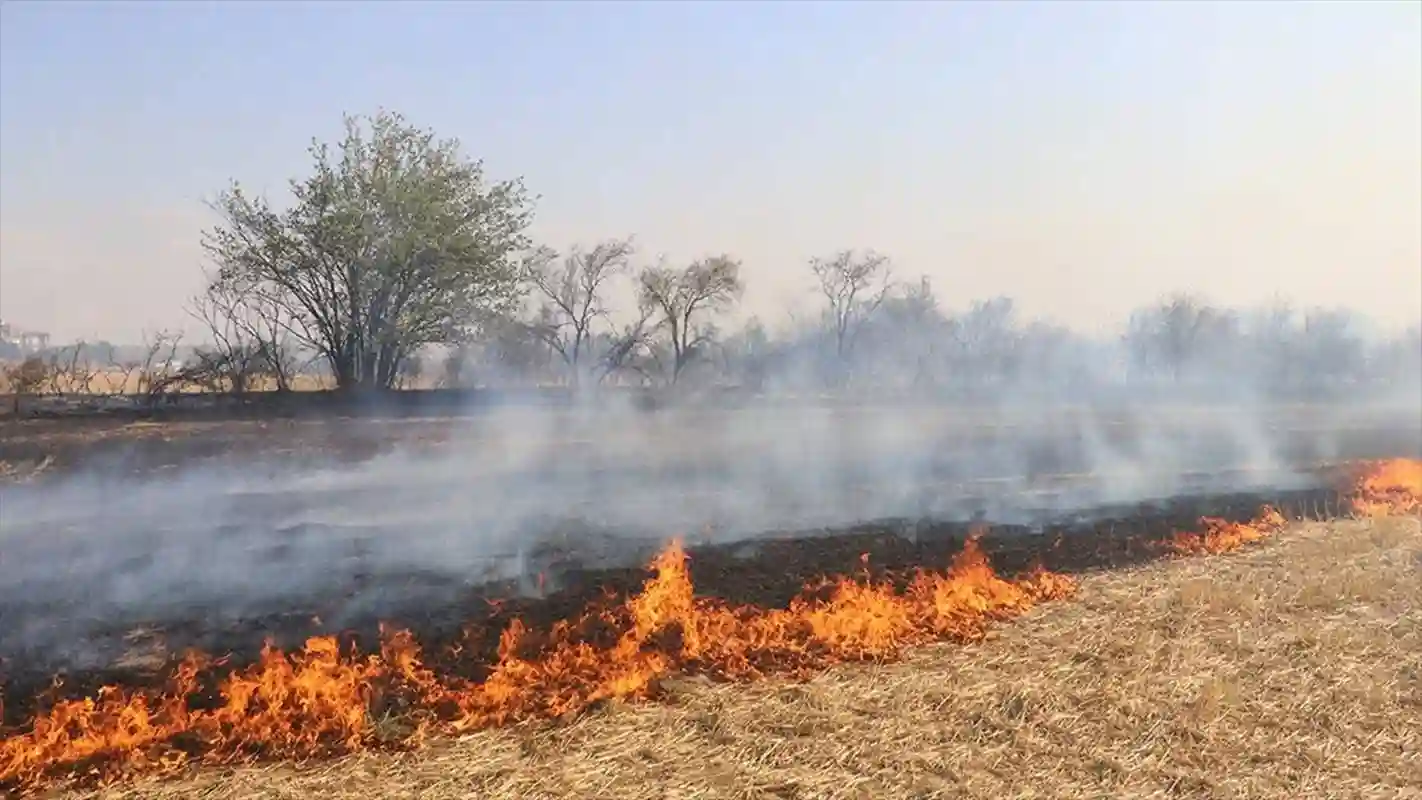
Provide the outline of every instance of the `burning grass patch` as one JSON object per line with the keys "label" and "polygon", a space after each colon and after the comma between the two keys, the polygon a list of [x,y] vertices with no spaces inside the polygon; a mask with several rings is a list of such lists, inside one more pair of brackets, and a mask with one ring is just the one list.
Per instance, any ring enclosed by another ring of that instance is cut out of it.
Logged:
{"label": "burning grass patch", "polygon": [[[886,663],[905,657],[907,647],[938,641],[981,643],[995,622],[1018,616],[1042,602],[1074,594],[1075,581],[1038,569],[1010,581],[995,574],[973,539],[948,570],[883,579],[846,577],[813,587],[786,609],[739,607],[694,594],[684,552],[674,545],[658,556],[642,592],[538,633],[516,623],[503,632],[497,661],[478,682],[435,673],[424,665],[409,633],[389,631],[378,655],[343,654],[334,638],[314,637],[301,652],[286,654],[269,647],[254,666],[218,674],[203,656],[191,655],[177,667],[165,692],[105,688],[98,696],[54,702],[25,729],[0,740],[0,779],[15,790],[34,791],[49,785],[108,783],[146,773],[173,772],[192,764],[230,765],[271,758],[303,759],[356,751],[416,746],[431,732],[456,734],[530,720],[578,716],[573,727],[607,716],[620,700],[675,695],[666,680],[680,674],[742,681],[770,677],[812,678],[826,668],[846,662]],[[1197,616],[1258,618],[1261,605],[1243,586],[1234,594],[1210,584],[1185,581],[1156,620],[1162,628],[1143,659],[1174,652],[1172,642],[1190,639]],[[1227,552],[1272,535],[1284,527],[1283,517],[1267,507],[1249,524],[1202,520],[1202,531],[1172,536],[1157,549],[1178,554]],[[1000,713],[973,720],[969,727],[988,739],[1047,712],[1050,698],[1032,693],[1030,683],[1012,686],[1000,699]],[[1222,668],[1189,692],[1195,728],[1225,716],[1225,709],[1240,702],[1245,673]],[[1325,608],[1332,599],[1377,600],[1385,588],[1355,580],[1331,586],[1310,603],[1294,597],[1297,608]],[[1384,463],[1365,474],[1358,496],[1366,500],[1380,490],[1390,503],[1411,502],[1412,484],[1367,483],[1392,468]],[[831,721],[808,721],[778,732],[810,739],[856,727],[823,729]],[[1374,522],[1375,543],[1411,542],[1416,536]],[[701,717],[702,730],[724,730],[715,714]],[[1081,650],[1081,662],[1105,663],[1100,654]],[[1373,513],[1397,506],[1372,504],[1359,506]],[[763,789],[776,795],[789,784]]]}
{"label": "burning grass patch", "polygon": [[0,741],[0,779],[25,792],[63,783],[109,783],[147,772],[170,772],[191,763],[230,764],[272,758],[299,759],[419,743],[429,731],[457,733],[533,719],[561,718],[614,701],[661,695],[661,679],[681,672],[732,680],[808,675],[834,663],[895,659],[906,647],[935,640],[977,641],[991,623],[1019,615],[1040,602],[1065,597],[1075,590],[1071,580],[1038,570],[1013,581],[997,576],[973,540],[945,572],[915,572],[902,592],[892,582],[849,578],[827,581],[822,598],[812,591],[783,610],[736,606],[694,594],[684,552],[674,544],[657,558],[643,590],[621,603],[598,608],[539,633],[516,622],[502,633],[497,661],[478,682],[436,673],[425,666],[414,638],[404,631],[388,631],[378,655],[343,654],[335,637],[314,637],[295,654],[267,647],[256,664],[220,674],[198,653],[183,659],[162,691],[106,687],[95,696],[54,701],[23,731]]}
{"label": "burning grass patch", "polygon": [[[919,647],[894,664],[842,665],[797,684],[774,680],[736,686],[690,677],[667,681],[662,703],[605,706],[559,726],[523,725],[471,734],[412,754],[366,755],[300,768],[283,765],[203,772],[180,782],[147,783],[96,793],[105,798],[341,798],[766,797],[1254,797],[1407,798],[1422,785],[1422,657],[1422,625],[1414,616],[1422,601],[1422,524],[1414,518],[1303,524],[1273,544],[1226,559],[1181,559],[1083,578],[1077,598],[995,630],[976,645]],[[1361,597],[1351,576],[1368,576],[1371,588]]]}

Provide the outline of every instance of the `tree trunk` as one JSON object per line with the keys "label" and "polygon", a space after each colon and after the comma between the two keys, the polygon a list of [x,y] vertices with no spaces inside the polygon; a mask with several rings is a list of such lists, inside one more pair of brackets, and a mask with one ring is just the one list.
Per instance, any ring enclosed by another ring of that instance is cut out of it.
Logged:
{"label": "tree trunk", "polygon": [[373,371],[374,387],[380,389],[391,389],[399,376],[400,368],[404,359],[403,351],[398,346],[386,343],[382,345],[375,359],[375,367]]}

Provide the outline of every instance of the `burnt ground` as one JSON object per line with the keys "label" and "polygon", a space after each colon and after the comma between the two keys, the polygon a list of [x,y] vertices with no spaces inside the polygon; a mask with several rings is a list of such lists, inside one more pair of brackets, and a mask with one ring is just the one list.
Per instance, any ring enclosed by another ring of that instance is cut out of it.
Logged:
{"label": "burnt ground", "polygon": [[[3,635],[57,614],[52,601],[19,595],[0,595],[0,686],[6,726],[22,724],[55,674],[64,674],[66,696],[90,693],[105,683],[144,685],[161,679],[168,665],[189,647],[228,656],[235,666],[252,661],[266,639],[291,649],[310,636],[337,633],[349,646],[368,652],[376,647],[380,622],[414,631],[434,665],[473,678],[494,654],[499,633],[516,617],[536,630],[637,590],[648,575],[642,565],[664,540],[641,531],[616,534],[614,559],[599,555],[588,540],[602,534],[574,529],[529,533],[530,571],[518,579],[477,583],[442,570],[383,570],[343,575],[280,609],[247,614],[200,604],[152,618],[119,613],[85,621],[86,638],[62,653],[34,650]],[[1308,485],[1232,491],[1231,451],[1211,447],[1209,433],[1226,444],[1234,434],[1213,419],[1183,424],[1192,449],[1176,446],[1168,470],[1199,475],[1196,491],[1148,502],[1083,505],[1023,524],[1008,524],[977,507],[970,489],[951,516],[869,516],[869,523],[720,536],[688,548],[697,593],[737,603],[781,608],[818,577],[868,573],[880,577],[947,565],[979,522],[992,524],[982,546],[1002,574],[1016,574],[1036,564],[1067,573],[1117,568],[1160,557],[1158,543],[1178,530],[1196,530],[1201,515],[1246,520],[1269,502],[1296,519],[1337,515],[1344,505],[1326,471],[1314,470]],[[39,491],[89,469],[161,479],[207,463],[239,464],[257,459],[297,466],[365,461],[394,449],[420,457],[472,452],[498,462],[497,446],[486,448],[465,419],[236,420],[156,423],[73,418],[0,422],[0,460],[12,465],[13,492]],[[992,463],[995,470],[1017,466],[1046,477],[1092,467],[1080,431],[956,415],[934,432],[933,481],[990,481],[997,477],[980,456],[1010,447],[1015,458]],[[1295,467],[1353,459],[1422,455],[1422,423],[1392,416],[1339,420],[1335,413],[1285,408],[1267,415],[1274,456]],[[1143,415],[1098,421],[1096,431],[1127,455],[1126,471],[1150,468],[1153,452],[1138,443],[1161,420]],[[721,443],[725,424],[704,419],[665,421],[660,435],[681,443],[696,456],[721,447],[716,456],[734,460],[744,442]],[[644,452],[632,450],[627,480],[635,486],[683,468],[680,462],[637,466]],[[618,433],[603,431],[596,448],[615,446]],[[266,566],[283,571],[278,549]],[[568,433],[569,447],[592,447]],[[464,650],[457,662],[448,652],[456,644]],[[73,648],[85,650],[86,659],[72,659]],[[112,556],[143,560],[142,552]]]}
{"label": "burnt ground", "polygon": [[1052,797],[1348,798],[1385,800],[1416,796],[1422,772],[1422,626],[1409,623],[1422,603],[1422,520],[1397,518],[1292,525],[1286,536],[1221,558],[1190,558],[1084,576],[1074,599],[1013,620],[979,645],[914,647],[897,663],[835,666],[804,681],[723,682],[678,676],[661,683],[657,703],[616,704],[581,714],[565,724],[512,726],[429,743],[417,752],[379,753],[317,764],[268,763],[212,769],[61,796],[135,800],[290,798],[463,800],[473,795],[517,800],[611,797],[639,800],[766,797],[1039,797],[1049,785]]}
{"label": "burnt ground", "polygon": [[[493,663],[500,632],[517,617],[536,631],[637,591],[650,574],[643,567],[587,568],[571,558],[551,561],[546,580],[558,590],[530,597],[518,583],[490,584],[455,594],[437,591],[443,575],[385,576],[390,583],[423,586],[423,602],[407,596],[402,603],[333,628],[321,619],[337,617],[343,596],[313,597],[298,611],[237,620],[194,617],[122,624],[110,632],[116,657],[108,667],[65,671],[62,697],[90,694],[103,684],[157,685],[170,665],[188,647],[227,656],[234,667],[252,662],[266,640],[290,650],[312,635],[338,634],[347,646],[365,653],[377,649],[381,623],[411,630],[424,647],[427,661],[443,672],[479,679],[481,666]],[[688,548],[691,575],[698,594],[737,604],[782,608],[818,579],[829,576],[868,575],[877,579],[906,580],[913,569],[946,567],[981,523],[888,520],[841,530],[780,534],[778,539]],[[1346,503],[1335,490],[1319,488],[1284,492],[1199,496],[1097,511],[1092,521],[1039,526],[992,526],[981,542],[994,568],[1004,575],[1020,574],[1038,565],[1067,574],[1122,568],[1163,557],[1159,545],[1177,531],[1197,529],[1201,515],[1246,522],[1267,502],[1295,519],[1324,519],[1346,512]],[[6,726],[18,726],[33,713],[38,697],[49,689],[55,666],[18,652],[5,654],[0,675]],[[455,645],[463,651],[457,659],[450,654]]]}

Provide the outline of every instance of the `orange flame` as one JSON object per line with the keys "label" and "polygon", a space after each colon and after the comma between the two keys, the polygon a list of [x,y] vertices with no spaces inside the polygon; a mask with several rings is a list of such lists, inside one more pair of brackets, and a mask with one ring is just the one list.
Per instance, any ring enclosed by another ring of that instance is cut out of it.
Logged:
{"label": "orange flame", "polygon": [[1205,517],[1200,519],[1201,531],[1176,533],[1167,544],[1168,549],[1180,555],[1208,554],[1220,554],[1236,550],[1245,545],[1262,540],[1282,530],[1287,524],[1285,517],[1275,509],[1265,505],[1254,518],[1247,522],[1239,523],[1213,517]]}
{"label": "orange flame", "polygon": [[1422,513],[1422,459],[1395,459],[1368,464],[1356,476],[1351,498],[1354,509],[1362,516],[1404,515]]}
{"label": "orange flame", "polygon": [[[497,661],[483,681],[475,683],[435,674],[422,664],[417,643],[407,631],[385,631],[380,655],[341,655],[335,637],[312,637],[299,652],[283,653],[268,644],[255,664],[229,672],[205,698],[203,686],[215,676],[207,659],[195,653],[182,660],[162,691],[106,687],[94,697],[56,702],[25,729],[0,740],[0,785],[26,790],[64,781],[112,782],[134,774],[171,771],[192,763],[235,763],[255,758],[306,757],[350,751],[389,743],[377,734],[376,708],[400,708],[414,724],[399,740],[410,744],[431,730],[466,731],[528,718],[559,717],[608,699],[654,695],[658,679],[678,670],[703,672],[729,679],[749,679],[772,674],[801,676],[839,661],[894,658],[906,646],[936,639],[980,639],[991,621],[1018,615],[1040,602],[1070,595],[1076,586],[1070,579],[1039,570],[1016,582],[996,576],[974,538],[945,573],[918,572],[901,592],[888,582],[842,579],[832,584],[828,599],[800,598],[781,610],[731,606],[716,599],[695,598],[683,548],[674,542],[651,563],[654,573],[640,592],[610,609],[590,611],[535,638],[518,620],[502,633]],[[598,645],[596,631],[616,633]]]}

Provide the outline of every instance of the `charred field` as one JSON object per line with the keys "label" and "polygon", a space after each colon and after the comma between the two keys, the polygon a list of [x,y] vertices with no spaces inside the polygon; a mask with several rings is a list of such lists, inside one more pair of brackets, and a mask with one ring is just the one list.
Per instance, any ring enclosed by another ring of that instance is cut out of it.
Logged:
{"label": "charred field", "polygon": [[[224,654],[233,668],[255,663],[265,643],[293,651],[311,637],[336,635],[353,652],[378,652],[382,625],[412,632],[428,655],[425,662],[438,671],[481,681],[497,659],[500,635],[515,620],[540,631],[592,608],[634,596],[648,578],[646,564],[664,543],[650,539],[625,552],[626,567],[588,566],[575,549],[549,544],[538,554],[547,562],[531,588],[525,580],[490,581],[467,589],[441,573],[393,573],[359,576],[330,592],[301,597],[292,609],[237,617],[222,613],[108,620],[88,630],[83,667],[52,652],[27,653],[20,647],[6,653],[3,668],[4,724],[15,727],[29,717],[57,674],[64,674],[65,696],[88,696],[104,685],[157,686],[165,679],[176,657],[191,649]],[[904,586],[912,569],[946,570],[971,536],[983,534],[979,544],[995,574],[1021,576],[1038,567],[1066,575],[1138,565],[1164,557],[1161,546],[1177,533],[1196,530],[1202,516],[1246,524],[1265,506],[1277,509],[1289,520],[1327,520],[1349,513],[1345,493],[1322,482],[1317,487],[1287,491],[1199,495],[1123,507],[1091,509],[1091,520],[1041,525],[995,525],[987,521],[881,520],[839,529],[765,532],[765,541],[689,547],[686,552],[691,580],[699,593],[734,605],[784,609],[818,580],[847,575]],[[355,616],[342,611],[354,595],[392,595],[392,603],[365,606]],[[6,610],[7,625],[27,626],[25,603],[11,603]],[[441,664],[440,656],[458,647],[457,658]]]}
{"label": "charred field", "polygon": [[[1235,423],[1181,416],[1170,440],[1139,442],[1142,419],[1070,426],[951,418],[891,427],[909,434],[877,449],[851,433],[866,422],[876,443],[886,439],[882,415],[832,426],[852,432],[831,448],[802,448],[821,428],[775,433],[785,420],[632,419],[588,428],[567,419],[533,429],[505,418],[486,429],[447,420],[104,424],[71,422],[13,423],[0,449],[6,461],[33,465],[3,490],[7,512],[0,607],[0,687],[5,738],[30,736],[68,702],[98,703],[57,728],[74,752],[18,768],[5,785],[21,791],[72,778],[104,782],[178,763],[300,757],[375,747],[404,747],[453,718],[455,728],[567,714],[614,697],[656,696],[661,676],[688,672],[735,680],[762,675],[800,675],[838,661],[881,660],[922,639],[974,640],[987,622],[1069,593],[1074,576],[1136,566],[1183,553],[1231,549],[1290,520],[1325,520],[1354,514],[1360,462],[1419,456],[1422,433],[1394,415],[1338,425],[1334,417],[1296,410],[1276,415],[1272,434],[1242,447]],[[201,670],[181,689],[186,719],[231,702],[233,675],[318,674],[337,684],[339,671],[377,653],[381,665],[342,701],[321,688],[318,716],[340,717],[340,701],[360,705],[359,719],[313,721],[283,708],[302,699],[258,688],[253,708],[307,734],[248,738],[223,752],[199,724],[162,718],[192,652],[205,653]],[[874,605],[887,596],[914,596],[926,574],[979,577],[968,606],[942,611],[932,636]],[[687,594],[676,612],[717,619],[700,633],[690,620],[640,629],[645,602],[679,574]],[[692,655],[716,625],[759,631],[745,652]],[[121,701],[155,725],[191,729],[153,736],[100,721],[106,704]],[[466,694],[503,681],[546,694],[495,708]],[[619,654],[600,666],[558,660],[593,652]],[[879,599],[847,601],[847,586],[871,587]],[[823,634],[824,614],[853,632]],[[510,440],[537,440],[510,459]],[[302,484],[312,467],[329,478]],[[772,469],[741,467],[748,455]],[[371,721],[396,719],[394,734]],[[103,482],[85,468],[102,464]]]}

